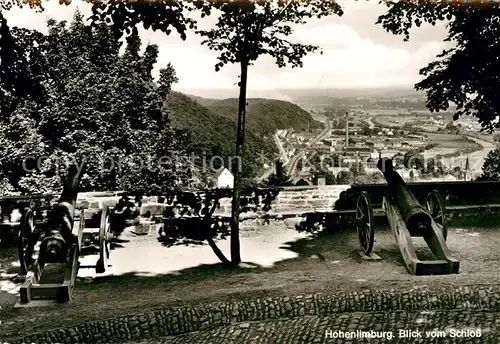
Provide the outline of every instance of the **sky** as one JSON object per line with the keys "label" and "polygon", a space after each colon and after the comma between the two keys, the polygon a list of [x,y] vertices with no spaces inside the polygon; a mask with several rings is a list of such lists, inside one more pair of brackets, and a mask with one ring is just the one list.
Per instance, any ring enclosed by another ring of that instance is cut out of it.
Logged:
{"label": "sky", "polygon": [[[444,39],[446,32],[444,23],[440,23],[436,26],[423,26],[412,31],[409,42],[404,42],[402,37],[388,33],[379,25],[374,25],[378,17],[387,8],[376,0],[366,1],[343,0],[338,2],[343,6],[344,16],[310,20],[307,24],[294,26],[295,30],[293,38],[296,42],[318,45],[322,48],[323,54],[315,53],[305,56],[303,69],[278,68],[271,57],[261,57],[249,71],[249,96],[258,91],[268,92],[271,96],[280,89],[297,88],[363,88],[410,87],[421,79],[418,73],[420,69],[435,59],[445,46]],[[226,66],[219,72],[215,72],[217,53],[200,44],[201,39],[193,33],[188,35],[187,40],[183,41],[175,32],[168,36],[160,32],[147,31],[141,28],[140,32],[144,44],[149,42],[159,45],[159,57],[156,69],[161,68],[171,61],[176,70],[179,80],[174,89],[187,92],[191,90],[216,89],[233,89],[236,93],[239,70],[237,65]],[[7,12],[6,17],[10,26],[18,26],[47,32],[45,24],[48,18],[70,21],[77,6],[84,15],[91,14],[90,6],[82,1],[74,1],[70,6],[60,5],[54,0],[44,4],[45,12],[38,13],[26,7],[22,9],[16,8]],[[203,20],[202,25],[207,28],[216,21],[214,17]]]}

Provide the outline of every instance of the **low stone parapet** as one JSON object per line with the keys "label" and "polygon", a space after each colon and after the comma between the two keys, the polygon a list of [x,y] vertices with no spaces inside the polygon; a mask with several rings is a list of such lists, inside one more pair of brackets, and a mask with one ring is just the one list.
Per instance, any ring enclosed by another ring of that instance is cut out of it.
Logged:
{"label": "low stone parapet", "polygon": [[[349,185],[335,185],[333,186],[291,187],[283,188],[271,204],[271,209],[276,212],[300,209],[307,211],[318,209],[332,209],[341,192],[349,188]],[[120,198],[121,190],[114,192],[100,192],[80,193],[77,202],[77,206],[84,206],[89,209],[101,209],[106,206],[114,207]],[[149,213],[153,215],[161,215],[165,209],[166,204],[161,202],[159,196],[148,196],[142,198],[141,214]],[[223,198],[219,200],[220,208],[216,210],[220,214],[231,214],[231,198]]]}
{"label": "low stone parapet", "polygon": [[[256,209],[240,213],[240,217],[243,222],[260,218],[273,218],[288,217],[309,212],[331,212],[342,191],[349,189],[350,185],[336,185],[334,186],[324,186],[300,188],[295,187],[283,188],[272,203],[270,210],[266,212],[262,211],[262,204]],[[488,225],[488,221],[500,223],[500,208],[493,206],[489,207],[482,206],[476,209],[472,206],[451,206],[446,208],[449,214],[450,224],[454,225],[471,224],[479,225],[478,219]],[[90,219],[105,206],[114,207],[119,199],[120,192],[80,193],[76,204],[88,208],[85,212],[85,218]],[[144,221],[157,217],[161,217],[168,205],[158,196],[143,197],[140,213]],[[231,213],[231,198],[221,198],[219,207],[215,211],[214,216],[224,217],[229,220]],[[137,228],[137,233],[154,232],[156,227],[141,224],[142,228]]]}

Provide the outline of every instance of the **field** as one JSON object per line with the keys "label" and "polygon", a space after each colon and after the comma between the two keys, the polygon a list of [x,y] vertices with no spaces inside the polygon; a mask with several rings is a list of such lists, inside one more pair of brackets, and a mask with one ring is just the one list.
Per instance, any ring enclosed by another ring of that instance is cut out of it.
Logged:
{"label": "field", "polygon": [[[476,146],[476,145],[473,141],[454,134],[429,133],[428,133],[426,133],[427,139],[427,143],[431,144],[436,142],[439,146],[439,148],[450,149],[454,149],[456,150],[461,149],[472,148]],[[442,153],[446,155],[446,152]]]}
{"label": "field", "polygon": [[398,116],[393,116],[379,115],[374,118],[374,122],[382,126],[387,127],[401,127],[405,125],[406,124],[416,124],[420,120],[414,116],[406,116],[402,115]]}
{"label": "field", "polygon": [[427,159],[432,158],[438,156],[436,155],[441,155],[451,154],[456,152],[456,149],[452,148],[447,148],[437,147],[432,149],[424,151],[422,154],[426,160]]}

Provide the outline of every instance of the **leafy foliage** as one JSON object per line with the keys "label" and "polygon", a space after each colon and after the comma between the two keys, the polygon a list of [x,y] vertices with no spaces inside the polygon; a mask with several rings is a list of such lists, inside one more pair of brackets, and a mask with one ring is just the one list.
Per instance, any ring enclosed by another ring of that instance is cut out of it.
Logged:
{"label": "leafy foliage", "polygon": [[483,165],[482,169],[482,173],[478,180],[487,181],[500,181],[500,148],[496,148],[488,153]]}
{"label": "leafy foliage", "polygon": [[[212,157],[222,157],[226,163],[230,157],[234,157],[234,139],[236,132],[237,122],[238,100],[232,99],[216,100],[184,95],[173,91],[167,98],[166,104],[172,124],[175,128],[186,129],[189,135],[188,151],[196,156],[198,164],[205,156],[208,166]],[[276,146],[272,136],[277,129],[291,128],[296,131],[306,130],[308,126],[313,129],[319,128],[321,124],[313,120],[311,115],[296,105],[285,101],[266,99],[249,99],[247,108],[248,122],[246,133],[246,157],[243,161],[243,178],[255,177],[260,171],[264,162],[262,158],[273,160],[277,152]],[[218,160],[214,158],[214,162]]]}
{"label": "leafy foliage", "polygon": [[[39,50],[37,44],[41,38],[39,33],[29,30],[16,28],[12,31],[9,26],[0,9],[0,109],[1,119],[8,118],[15,110],[21,100],[30,98],[35,101],[43,102],[45,94],[39,79],[35,74],[36,72],[41,73],[39,62],[36,57]],[[2,4],[2,7],[7,5]]]}
{"label": "leafy foliage", "polygon": [[265,185],[270,187],[271,186],[291,186],[292,182],[290,178],[287,174],[282,161],[278,160],[275,163],[275,172],[271,174],[267,180],[265,181]]}
{"label": "leafy foliage", "polygon": [[425,167],[425,160],[423,155],[417,150],[410,150],[404,153],[403,162],[404,167],[409,168],[414,168],[418,170],[423,170]]}
{"label": "leafy foliage", "polygon": [[423,172],[427,174],[431,174],[432,176],[437,177],[441,176],[445,174],[445,168],[443,164],[439,159],[439,157],[436,157],[436,159],[429,159],[426,164],[426,167]]}
{"label": "leafy foliage", "polygon": [[127,0],[118,2],[110,0],[94,2],[92,9],[93,14],[91,18],[93,24],[107,24],[111,29],[115,37],[122,37],[123,33],[137,33],[137,25],[141,23],[145,29],[151,29],[154,31],[161,31],[168,35],[174,29],[178,32],[182,39],[185,40],[187,30],[196,28],[196,21],[186,15],[187,12],[201,6],[201,2],[171,0],[159,1],[132,1]]}
{"label": "leafy foliage", "polygon": [[320,18],[331,15],[342,15],[343,11],[335,1],[274,1],[219,1],[215,2],[209,1],[204,3],[205,8],[214,8],[221,12],[215,28],[208,30],[199,30],[198,34],[206,38],[202,43],[208,46],[211,50],[220,51],[219,62],[215,67],[217,71],[228,63],[239,63],[243,62],[250,65],[262,55],[268,55],[274,58],[278,67],[283,67],[288,64],[294,67],[301,67],[303,58],[309,53],[317,51],[319,47],[307,44],[293,43],[286,39],[294,32],[291,24],[305,24],[307,19],[315,17]]}
{"label": "leafy foliage", "polygon": [[500,128],[500,122],[497,118],[500,110],[500,99],[497,95],[497,91],[500,85],[500,23],[498,19],[500,14],[500,8],[492,2],[476,5],[463,2],[425,2],[413,0],[414,1],[386,1],[389,10],[376,21],[388,31],[398,35],[403,35],[405,40],[409,40],[409,31],[414,25],[418,27],[425,22],[434,25],[439,21],[449,21],[446,41],[456,43],[456,47],[445,50],[436,57],[438,59],[419,71],[425,78],[415,85],[415,89],[427,91],[427,107],[432,111],[445,111],[449,109],[450,102],[455,103],[458,109],[454,115],[455,120],[464,115],[474,115],[485,130],[492,132],[496,128]]}
{"label": "leafy foliage", "polygon": [[[256,99],[252,98],[247,100],[246,112],[248,119],[247,123],[248,132],[253,132],[258,135],[266,136],[272,139],[271,135],[280,129],[292,129],[298,132],[307,130],[308,128],[312,130],[320,129],[323,124],[313,119],[309,113],[297,105],[286,101],[270,99]],[[212,111],[212,112],[230,119],[233,121],[237,121],[238,104],[238,100],[233,98],[232,99],[214,100],[207,102],[205,106]]]}

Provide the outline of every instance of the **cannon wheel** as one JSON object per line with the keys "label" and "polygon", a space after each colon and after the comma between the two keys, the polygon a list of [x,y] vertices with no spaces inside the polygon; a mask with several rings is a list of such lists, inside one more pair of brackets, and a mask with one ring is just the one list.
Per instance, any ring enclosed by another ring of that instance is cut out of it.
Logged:
{"label": "cannon wheel", "polygon": [[433,190],[427,195],[425,204],[429,214],[437,225],[441,228],[443,236],[446,241],[447,237],[447,223],[444,201],[441,195],[438,190]]}
{"label": "cannon wheel", "polygon": [[33,212],[31,208],[28,207],[24,209],[19,230],[18,239],[18,251],[22,275],[26,275],[28,270],[32,252],[33,248],[31,245],[31,240],[34,230],[34,216]]}
{"label": "cannon wheel", "polygon": [[373,209],[371,203],[370,198],[367,192],[363,191],[358,198],[356,210],[356,227],[357,229],[359,242],[362,250],[368,256],[372,251],[374,243],[374,220]]}
{"label": "cannon wheel", "polygon": [[111,231],[111,224],[109,211],[109,207],[104,207],[101,215],[101,219],[99,233],[99,258],[95,268],[97,273],[105,273],[110,253],[110,244],[109,240],[112,236]]}

